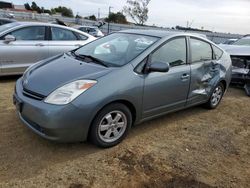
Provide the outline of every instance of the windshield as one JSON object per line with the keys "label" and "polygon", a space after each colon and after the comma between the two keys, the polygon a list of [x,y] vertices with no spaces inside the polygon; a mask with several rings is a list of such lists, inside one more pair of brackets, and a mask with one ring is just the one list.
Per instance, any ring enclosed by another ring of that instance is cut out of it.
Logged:
{"label": "windshield", "polygon": [[114,33],[107,36],[94,41],[82,47],[75,51],[75,55],[80,55],[91,56],[100,60],[103,62],[108,66],[119,67],[124,65],[131,61],[158,40],[160,38],[148,36],[135,34],[118,33]]}
{"label": "windshield", "polygon": [[250,46],[250,38],[242,38],[233,43],[235,45],[245,45]]}
{"label": "windshield", "polygon": [[16,26],[19,25],[17,22],[12,22],[14,23],[5,24],[0,26],[0,33],[6,30]]}

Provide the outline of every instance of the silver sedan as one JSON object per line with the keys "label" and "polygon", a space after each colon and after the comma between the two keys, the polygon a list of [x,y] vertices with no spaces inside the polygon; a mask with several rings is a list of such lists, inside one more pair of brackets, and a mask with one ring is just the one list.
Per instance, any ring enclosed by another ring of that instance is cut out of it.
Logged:
{"label": "silver sedan", "polygon": [[22,74],[28,66],[37,62],[43,59],[54,56],[58,54],[72,50],[88,43],[96,39],[96,38],[88,34],[75,29],[63,26],[53,24],[32,22],[12,22],[14,23],[7,24],[0,26],[0,76],[7,75]]}

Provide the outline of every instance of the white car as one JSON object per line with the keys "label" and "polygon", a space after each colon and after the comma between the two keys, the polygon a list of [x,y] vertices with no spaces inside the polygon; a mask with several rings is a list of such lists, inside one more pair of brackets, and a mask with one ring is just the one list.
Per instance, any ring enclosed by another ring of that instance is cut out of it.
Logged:
{"label": "white car", "polygon": [[0,26],[0,76],[5,75],[22,74],[26,68],[35,63],[41,60],[72,50],[88,43],[96,39],[96,38],[88,34],[72,28],[64,26],[52,24],[45,23],[31,22],[12,22],[14,23],[7,24]]}

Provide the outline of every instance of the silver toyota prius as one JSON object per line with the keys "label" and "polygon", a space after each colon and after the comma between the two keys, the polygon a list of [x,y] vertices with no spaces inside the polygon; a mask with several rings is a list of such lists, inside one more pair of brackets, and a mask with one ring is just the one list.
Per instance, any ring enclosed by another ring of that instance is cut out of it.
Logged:
{"label": "silver toyota prius", "polygon": [[0,26],[0,76],[7,75],[22,74],[27,67],[43,59],[65,52],[72,50],[92,41],[95,40],[95,37],[81,31],[71,28],[54,24],[43,23],[33,22],[12,22],[14,23],[7,24]]}
{"label": "silver toyota prius", "polygon": [[127,30],[125,31],[117,32],[96,40],[80,48],[39,62],[29,68],[17,82],[13,99],[17,109],[18,115],[24,124],[40,136],[50,140],[65,142],[85,141],[87,138],[97,145],[103,147],[111,147],[122,141],[129,131],[132,125],[178,110],[201,104],[210,109],[217,108],[231,80],[231,63],[230,56],[222,49],[207,39],[192,34],[150,30]]}

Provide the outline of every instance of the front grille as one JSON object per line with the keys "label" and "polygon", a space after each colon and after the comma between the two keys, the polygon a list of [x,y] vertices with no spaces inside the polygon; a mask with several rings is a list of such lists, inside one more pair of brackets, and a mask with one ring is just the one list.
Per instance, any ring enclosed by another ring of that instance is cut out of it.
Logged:
{"label": "front grille", "polygon": [[40,101],[44,99],[46,96],[42,95],[32,91],[28,90],[24,88],[23,89],[23,95],[25,95],[25,96],[36,100],[40,100]]}

